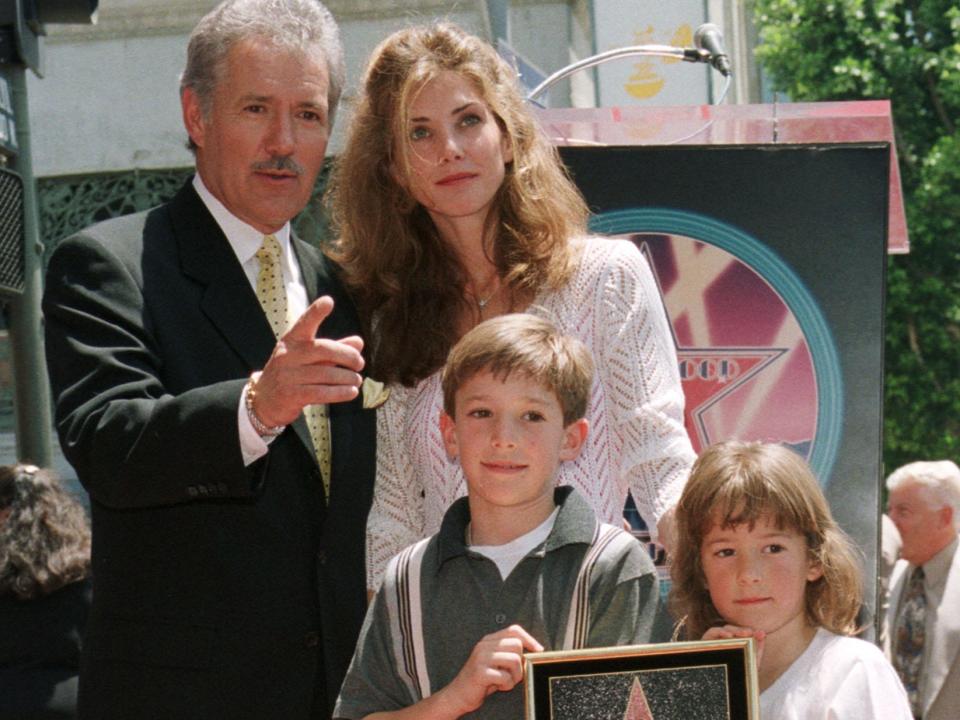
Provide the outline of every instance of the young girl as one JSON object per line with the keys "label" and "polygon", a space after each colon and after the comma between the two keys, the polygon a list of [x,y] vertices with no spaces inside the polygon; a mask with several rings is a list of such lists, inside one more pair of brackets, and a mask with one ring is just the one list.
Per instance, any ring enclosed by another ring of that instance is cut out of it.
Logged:
{"label": "young girl", "polygon": [[851,637],[862,598],[861,574],[852,543],[835,522],[819,485],[804,461],[788,448],[774,444],[729,442],[708,447],[699,457],[677,507],[678,544],[672,566],[671,610],[683,623],[686,637],[710,639],[753,636],[758,642],[761,720],[808,720],[854,718],[911,719],[909,704],[898,676],[874,644]]}

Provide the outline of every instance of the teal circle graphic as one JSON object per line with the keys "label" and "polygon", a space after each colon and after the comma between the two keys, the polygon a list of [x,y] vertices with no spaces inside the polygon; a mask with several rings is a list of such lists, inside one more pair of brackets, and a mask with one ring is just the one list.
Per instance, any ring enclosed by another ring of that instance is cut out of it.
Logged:
{"label": "teal circle graphic", "polygon": [[829,483],[841,441],[843,414],[843,383],[838,353],[832,334],[817,304],[795,272],[773,251],[753,237],[739,229],[710,217],[687,211],[664,208],[632,208],[601,213],[591,218],[590,229],[601,234],[639,233],[664,233],[682,235],[716,246],[739,259],[765,279],[781,297],[798,322],[811,353],[817,389],[817,405],[816,428],[808,461],[815,474],[825,487]]}

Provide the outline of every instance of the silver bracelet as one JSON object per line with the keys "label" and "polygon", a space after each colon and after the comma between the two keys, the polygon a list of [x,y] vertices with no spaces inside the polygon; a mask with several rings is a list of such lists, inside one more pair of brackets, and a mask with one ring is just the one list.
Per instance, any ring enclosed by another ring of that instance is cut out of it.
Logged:
{"label": "silver bracelet", "polygon": [[244,403],[250,423],[256,432],[262,437],[274,437],[282,433],[286,426],[285,425],[273,426],[268,426],[263,423],[256,413],[253,406],[256,395],[256,384],[259,379],[260,372],[254,372],[251,376],[244,388]]}

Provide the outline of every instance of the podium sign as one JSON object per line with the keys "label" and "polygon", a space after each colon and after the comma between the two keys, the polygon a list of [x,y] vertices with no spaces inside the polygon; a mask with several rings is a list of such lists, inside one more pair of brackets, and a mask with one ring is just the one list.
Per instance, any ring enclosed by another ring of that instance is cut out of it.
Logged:
{"label": "podium sign", "polygon": [[[674,334],[686,402],[685,423],[696,450],[725,439],[776,441],[789,445],[807,459],[820,480],[840,524],[868,551],[876,547],[881,468],[884,280],[887,236],[890,145],[879,143],[644,147],[561,147],[560,152],[594,212],[593,227],[597,232],[631,238],[647,257],[655,273]],[[875,552],[868,552],[867,581],[874,580]]]}
{"label": "podium sign", "polygon": [[[677,47],[693,47],[695,29],[706,20],[706,8],[702,0],[672,0],[666,3],[659,0],[592,0],[593,45],[597,53],[627,46],[655,44]],[[707,65],[696,68],[675,58],[653,57],[648,56],[622,59],[596,66],[598,106],[607,107],[620,105],[635,106],[698,104],[708,102],[710,94]]]}

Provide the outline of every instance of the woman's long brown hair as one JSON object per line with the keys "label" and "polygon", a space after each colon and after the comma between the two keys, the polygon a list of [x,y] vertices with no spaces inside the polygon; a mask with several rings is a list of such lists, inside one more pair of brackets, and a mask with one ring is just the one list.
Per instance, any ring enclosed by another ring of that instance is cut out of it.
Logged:
{"label": "woman's long brown hair", "polygon": [[412,385],[439,369],[458,336],[458,319],[468,307],[464,291],[467,272],[438,232],[427,212],[414,201],[403,179],[409,176],[407,132],[409,108],[418,89],[444,71],[456,72],[474,84],[493,112],[514,151],[490,218],[490,257],[512,297],[530,297],[542,289],[560,287],[570,277],[576,257],[571,239],[586,233],[587,205],[564,170],[555,149],[542,134],[521,95],[514,72],[489,45],[448,22],[398,31],[374,50],[353,117],[346,146],[335,165],[327,197],[338,237],[329,255],[343,267],[345,280],[357,303],[368,339],[372,375],[383,381]]}

